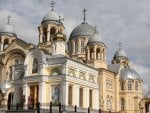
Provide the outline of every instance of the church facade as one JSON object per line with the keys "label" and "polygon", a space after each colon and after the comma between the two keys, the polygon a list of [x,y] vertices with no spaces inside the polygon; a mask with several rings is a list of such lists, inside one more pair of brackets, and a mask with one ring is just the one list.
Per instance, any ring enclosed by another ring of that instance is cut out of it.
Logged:
{"label": "church facade", "polygon": [[122,47],[121,47],[114,53],[114,57],[110,65],[106,61],[107,55],[106,53],[107,49],[106,45],[102,42],[100,33],[98,32],[96,28],[86,22],[84,9],[84,21],[73,29],[68,40],[64,33],[65,27],[60,16],[53,8],[46,14],[38,28],[39,32],[39,42],[37,46],[26,42],[18,38],[13,29],[9,21],[6,25],[1,28],[0,33],[0,94],[0,109],[10,109],[11,105],[19,104],[23,106],[23,109],[28,109],[32,107],[34,108],[37,102],[41,103],[41,108],[46,109],[50,106],[45,104],[52,102],[53,105],[58,105],[60,102],[63,106],[63,110],[66,111],[72,110],[75,105],[77,106],[80,111],[85,111],[89,108],[93,110],[92,113],[98,112],[99,108],[103,111],[109,112],[132,113],[145,113],[149,111],[149,105],[150,101],[148,96],[143,96],[143,82],[138,73],[129,66],[130,61],[126,53]]}

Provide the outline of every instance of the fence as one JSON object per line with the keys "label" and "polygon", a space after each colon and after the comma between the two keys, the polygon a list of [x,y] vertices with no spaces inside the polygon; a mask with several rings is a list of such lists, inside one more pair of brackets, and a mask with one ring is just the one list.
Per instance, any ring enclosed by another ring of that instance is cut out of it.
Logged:
{"label": "fence", "polygon": [[74,106],[65,106],[60,103],[58,104],[53,104],[52,102],[48,103],[40,103],[38,101],[36,105],[26,105],[27,106],[28,110],[24,110],[24,107],[25,105],[19,104],[18,103],[15,105],[10,105],[6,107],[8,108],[7,112],[11,112],[12,113],[12,111],[15,111],[15,113],[22,111],[22,113],[24,113],[26,111],[32,113],[36,113],[34,112],[39,113],[65,113],[63,112],[68,113],[113,113],[115,112],[108,111],[104,111],[100,109],[99,110],[95,110],[91,108],[90,107],[86,108],[77,107],[76,105]]}

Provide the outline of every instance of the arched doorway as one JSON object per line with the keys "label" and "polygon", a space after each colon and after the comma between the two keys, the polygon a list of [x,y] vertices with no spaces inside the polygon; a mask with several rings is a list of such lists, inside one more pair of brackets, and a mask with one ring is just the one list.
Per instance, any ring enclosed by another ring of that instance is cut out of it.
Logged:
{"label": "arched doorway", "polygon": [[8,108],[6,109],[10,110],[12,105],[13,105],[13,92],[12,92],[8,94],[8,99],[7,104]]}
{"label": "arched doorway", "polygon": [[150,98],[143,98],[140,102],[140,112],[143,113],[150,113]]}

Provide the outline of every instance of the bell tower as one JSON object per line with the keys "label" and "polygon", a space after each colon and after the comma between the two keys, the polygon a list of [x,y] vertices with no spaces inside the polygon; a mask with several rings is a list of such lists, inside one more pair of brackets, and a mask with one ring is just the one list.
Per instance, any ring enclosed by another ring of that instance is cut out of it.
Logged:
{"label": "bell tower", "polygon": [[11,16],[10,15],[6,18],[8,18],[7,23],[7,24],[2,27],[0,31],[0,52],[2,52],[6,49],[8,45],[14,41],[17,37],[17,36],[14,31],[13,27],[11,26],[10,21]]}
{"label": "bell tower", "polygon": [[128,57],[126,53],[122,47],[122,43],[119,43],[119,49],[115,52],[114,57],[112,61],[112,64],[120,64],[126,67],[128,67],[130,60],[129,61]]}
{"label": "bell tower", "polygon": [[51,3],[51,10],[47,13],[45,15],[42,20],[41,24],[38,28],[39,32],[39,40],[38,47],[46,52],[50,54],[52,54],[52,38],[54,34],[58,33],[58,31],[63,32],[64,32],[64,26],[62,22],[59,22],[60,15],[54,10],[54,4],[55,4],[53,0]]}

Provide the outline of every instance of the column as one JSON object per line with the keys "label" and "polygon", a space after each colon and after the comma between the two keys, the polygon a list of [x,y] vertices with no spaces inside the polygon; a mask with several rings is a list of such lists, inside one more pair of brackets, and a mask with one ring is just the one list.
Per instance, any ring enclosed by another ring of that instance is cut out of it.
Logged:
{"label": "column", "polygon": [[7,106],[8,96],[6,94],[2,94],[3,96],[1,99],[1,105],[3,110],[7,110]]}
{"label": "column", "polygon": [[83,107],[88,108],[89,106],[89,88],[85,87],[84,89],[83,87]]}
{"label": "column", "polygon": [[92,101],[93,109],[99,109],[99,94],[98,89],[94,89],[92,92],[92,97],[93,97]]}
{"label": "column", "polygon": [[42,41],[43,33],[41,25],[39,28],[39,43],[40,43],[44,42]]}
{"label": "column", "polygon": [[93,58],[95,61],[96,57],[96,47],[94,45],[94,58]]}
{"label": "column", "polygon": [[45,84],[47,84],[43,81],[39,83],[39,89],[38,96],[39,94],[38,98],[38,101],[41,103],[45,103]]}
{"label": "column", "polygon": [[19,97],[19,88],[16,86],[14,86],[14,92],[13,101],[13,105],[17,105],[15,104],[19,103],[19,99],[18,101]]}
{"label": "column", "polygon": [[79,85],[76,85],[76,96],[74,97],[76,100],[76,105],[79,106]]}
{"label": "column", "polygon": [[38,86],[34,86],[34,105],[36,105],[38,98],[37,92],[38,93],[37,91],[39,90],[37,90],[38,88]]}
{"label": "column", "polygon": [[0,44],[0,51],[3,51],[3,45],[4,45],[2,41]]}
{"label": "column", "polygon": [[27,109],[28,105],[27,107],[28,102],[28,98],[30,94],[30,90],[29,92],[30,89],[27,83],[26,82],[23,86],[23,95],[25,95],[25,104],[24,102],[25,106],[24,104],[24,109]]}
{"label": "column", "polygon": [[62,81],[61,86],[61,95],[62,93],[61,97],[61,101],[62,105],[68,105],[68,82],[64,81]]}

